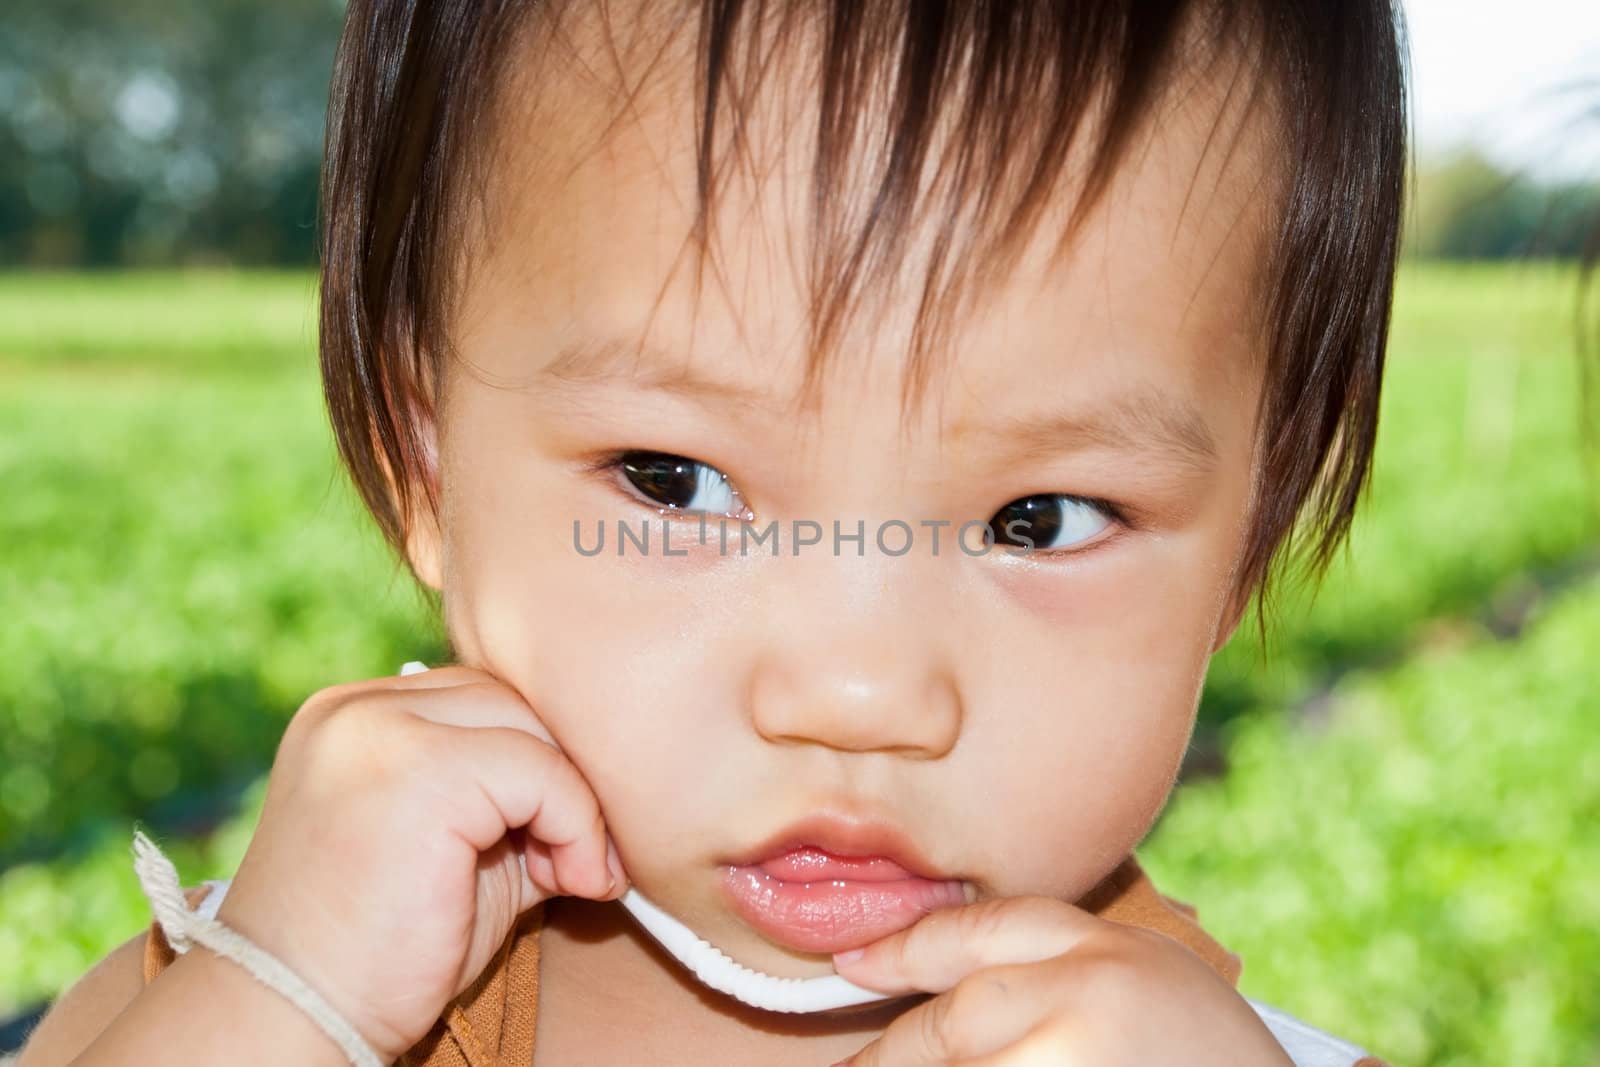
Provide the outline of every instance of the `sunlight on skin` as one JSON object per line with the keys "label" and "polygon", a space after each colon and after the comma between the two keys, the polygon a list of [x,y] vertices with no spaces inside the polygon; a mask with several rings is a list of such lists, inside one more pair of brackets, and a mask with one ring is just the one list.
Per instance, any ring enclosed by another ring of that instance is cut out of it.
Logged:
{"label": "sunlight on skin", "polygon": [[[730,170],[713,230],[727,291],[712,270],[697,310],[685,241],[694,198],[692,115],[680,81],[648,81],[615,125],[605,87],[552,63],[548,82],[513,87],[500,156],[463,294],[437,434],[443,524],[418,515],[409,551],[420,576],[440,591],[458,660],[501,678],[529,703],[594,789],[630,879],[662,907],[741,964],[784,979],[831,975],[831,960],[766,938],[731,908],[721,885],[731,857],[818,810],[890,821],[973,900],[1032,894],[1077,901],[1137,846],[1168,798],[1188,741],[1209,656],[1230,637],[1243,605],[1229,598],[1251,486],[1261,347],[1247,310],[1267,198],[1257,194],[1260,129],[1249,127],[1232,154],[1203,150],[1227,71],[1211,95],[1192,90],[1134,150],[1066,260],[1049,268],[1037,246],[952,335],[950,360],[912,435],[900,435],[899,375],[916,301],[898,298],[872,331],[850,333],[819,412],[796,415],[806,304],[793,264],[803,262],[807,145],[775,137],[769,103],[757,112],[753,143],[789,153],[759,160],[760,184]],[[777,1016],[705,994],[618,907],[563,896],[547,904],[540,1014],[541,1057],[635,1063],[641,1050],[718,1048],[730,1061],[812,1065],[850,1055],[916,999],[808,1016]],[[602,457],[632,448],[687,457],[724,475],[758,523],[808,521],[984,521],[1018,498],[1052,492],[1107,499],[1139,517],[1128,527],[1083,504],[1069,512],[1087,532],[1056,558],[933,552],[925,539],[903,557],[851,550],[739,557],[674,536],[687,555],[583,556],[573,549],[573,522],[659,521],[659,510]],[[1182,462],[1146,440],[1033,442],[1023,450],[1005,427],[1062,413],[1089,418],[1151,389],[1193,410],[1216,447],[1215,463]],[[738,390],[703,398],[635,379],[545,374],[561,345],[600,336],[644,337],[665,356]],[[626,1015],[650,1020],[649,1035],[607,1023]]]}

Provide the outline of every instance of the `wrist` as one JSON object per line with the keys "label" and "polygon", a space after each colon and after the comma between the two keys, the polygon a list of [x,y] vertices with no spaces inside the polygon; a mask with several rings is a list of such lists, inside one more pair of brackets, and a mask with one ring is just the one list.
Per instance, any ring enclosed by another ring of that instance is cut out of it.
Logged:
{"label": "wrist", "polygon": [[[257,1020],[261,1004],[274,1007],[270,1014],[283,1019],[288,1010],[298,1022],[291,1036],[298,1043],[305,1044],[308,1029],[322,1036],[314,1045],[325,1051],[330,1044],[340,1059],[361,1067],[386,1067],[405,1051],[389,1052],[392,1043],[375,1042],[285,961],[221,918],[222,907],[211,917],[195,912],[184,897],[174,865],[141,831],[134,832],[135,869],[158,923],[180,956],[168,970],[178,967],[192,956],[193,962],[181,971],[185,979],[199,969],[219,986],[226,998],[258,1008],[258,1012],[229,1012],[225,1003],[215,1017]],[[204,1000],[210,989],[190,994],[190,1005]],[[236,895],[223,903],[237,905]]]}
{"label": "wrist", "polygon": [[[224,957],[204,945],[195,944],[166,969],[176,979],[207,990],[206,999],[242,1045],[246,1041],[262,1050],[272,1049],[272,1062],[290,1062],[316,1067],[349,1067],[350,1060],[341,1047],[314,1019],[280,992],[264,984],[236,961]],[[377,1046],[372,1046],[387,1065],[396,1058]]]}
{"label": "wrist", "polygon": [[179,956],[137,994],[73,1062],[73,1067],[125,1067],[136,1064],[160,1063],[175,1066],[227,1063],[232,1067],[273,1067],[290,1062],[301,1067],[348,1067],[350,1062],[338,1044],[291,1002],[232,962],[197,944]]}
{"label": "wrist", "polygon": [[[333,1017],[335,1027],[346,1031],[387,1064],[394,1062],[415,1043],[374,1018],[363,1006],[346,995],[349,977],[327,973],[327,963],[337,962],[337,953],[331,961],[325,953],[311,953],[305,938],[230,912],[229,905],[241,902],[230,894],[214,918],[232,933],[268,956],[291,975],[294,984],[304,988],[296,999],[320,1000],[320,1011]],[[264,981],[230,956],[205,948],[219,963],[231,965],[254,984],[300,1010],[307,1023],[325,1035],[336,1048],[341,1043],[312,1017],[313,1004],[297,1004],[287,993],[269,987],[280,983]],[[354,1053],[347,1053],[341,1062],[351,1064]]]}

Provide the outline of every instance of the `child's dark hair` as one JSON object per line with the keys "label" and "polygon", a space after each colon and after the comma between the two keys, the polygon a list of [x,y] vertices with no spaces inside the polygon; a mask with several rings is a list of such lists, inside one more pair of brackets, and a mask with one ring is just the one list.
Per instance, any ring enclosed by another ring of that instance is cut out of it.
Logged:
{"label": "child's dark hair", "polygon": [[[1320,577],[1346,535],[1372,463],[1402,210],[1407,134],[1403,27],[1392,0],[960,0],[806,0],[770,5],[763,0],[668,0],[665,13],[679,19],[698,13],[698,211],[694,235],[701,249],[713,194],[713,136],[721,105],[732,104],[736,140],[748,95],[733,70],[761,72],[736,46],[767,40],[774,7],[778,42],[805,31],[818,43],[820,118],[814,204],[826,210],[851,163],[842,149],[857,137],[857,111],[892,74],[883,170],[863,225],[848,229],[825,214],[814,218],[811,387],[849,308],[896,267],[911,219],[926,217],[916,195],[937,119],[956,109],[950,201],[937,206],[949,223],[930,266],[910,355],[910,392],[919,392],[958,286],[939,286],[952,262],[970,279],[995,277],[1036,227],[1076,135],[1093,128],[1090,160],[1064,241],[1104,188],[1169,80],[1198,57],[1241,57],[1249,99],[1273,114],[1275,185],[1258,191],[1275,207],[1253,303],[1261,323],[1266,375],[1259,416],[1261,468],[1235,592],[1256,593],[1264,642],[1269,580],[1303,539],[1302,521],[1315,530],[1310,570]],[[333,71],[321,189],[321,360],[328,407],[341,456],[388,542],[404,558],[407,518],[419,501],[437,515],[437,488],[422,472],[423,446],[415,411],[433,412],[460,261],[457,237],[491,123],[484,110],[530,32],[559,24],[569,5],[555,0],[351,0]],[[981,251],[952,245],[959,231],[986,238]],[[976,209],[978,225],[958,228],[953,207]],[[579,6],[610,21],[604,0]]]}

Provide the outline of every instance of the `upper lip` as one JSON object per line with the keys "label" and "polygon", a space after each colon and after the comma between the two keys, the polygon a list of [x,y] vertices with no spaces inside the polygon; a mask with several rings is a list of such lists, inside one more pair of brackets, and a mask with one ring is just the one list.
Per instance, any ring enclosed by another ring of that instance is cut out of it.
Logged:
{"label": "upper lip", "polygon": [[939,871],[899,828],[885,820],[831,811],[818,811],[804,817],[738,853],[727,858],[725,862],[735,865],[754,865],[804,846],[810,845],[842,857],[883,857],[897,864],[915,876],[937,881],[949,880],[951,876]]}

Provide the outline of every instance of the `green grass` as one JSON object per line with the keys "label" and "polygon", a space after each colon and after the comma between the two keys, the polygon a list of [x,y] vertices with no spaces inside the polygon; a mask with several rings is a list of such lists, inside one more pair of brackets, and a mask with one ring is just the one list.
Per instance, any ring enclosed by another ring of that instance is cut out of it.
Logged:
{"label": "green grass", "polygon": [[1427,619],[1483,609],[1522,583],[1600,546],[1600,455],[1582,460],[1572,311],[1577,290],[1572,270],[1548,266],[1425,264],[1402,271],[1381,404],[1378,443],[1368,498],[1356,516],[1350,541],[1318,590],[1286,584],[1264,666],[1252,609],[1232,642],[1213,660],[1202,705],[1202,720],[1213,725],[1254,709],[1283,707],[1325,680],[1338,665],[1383,662],[1397,657]]}
{"label": "green grass", "polygon": [[1514,643],[1486,639],[1439,650],[1383,672],[1351,674],[1335,690],[1328,728],[1308,731],[1282,716],[1256,715],[1238,722],[1228,776],[1180,789],[1140,855],[1153,880],[1168,894],[1197,904],[1203,925],[1245,960],[1241,990],[1368,1047],[1397,1065],[1559,1067],[1600,1063],[1600,745],[1594,745],[1600,699],[1593,653],[1600,648],[1600,576],[1549,601]]}
{"label": "green grass", "polygon": [[0,361],[22,362],[31,367],[124,373],[142,369],[175,373],[202,370],[232,375],[251,372],[316,376],[316,277],[310,273],[276,272],[24,273],[0,274]]}
{"label": "green grass", "polygon": [[[1201,717],[1230,740],[1228,777],[1184,786],[1142,853],[1162,889],[1199,905],[1204,922],[1246,959],[1244,990],[1407,1064],[1587,1062],[1582,1038],[1600,1022],[1583,980],[1598,958],[1593,890],[1600,876],[1594,833],[1597,766],[1589,754],[1600,671],[1583,651],[1600,646],[1600,589],[1577,585],[1517,639],[1428,652],[1441,616],[1475,616],[1516,586],[1600,546],[1600,505],[1579,462],[1571,312],[1576,280],[1567,269],[1421,266],[1402,274],[1374,483],[1350,551],[1315,598],[1287,587],[1265,668],[1247,622],[1211,667]],[[190,882],[230,874],[244,852],[282,725],[308,694],[334,681],[391,672],[406,658],[434,659],[443,646],[338,472],[315,378],[313,277],[274,275],[0,276],[0,472],[9,490],[0,525],[7,566],[0,569],[0,816],[0,1015],[52,995],[150,919],[130,866],[131,819],[150,827]],[[1325,682],[1339,678],[1329,733],[1308,736],[1286,722],[1290,708]]]}
{"label": "green grass", "polygon": [[[0,525],[8,566],[0,570],[0,600],[10,621],[0,631],[0,746],[0,864],[72,850],[104,820],[123,825],[134,814],[168,827],[202,821],[268,766],[283,724],[309,693],[337,678],[377,675],[440,649],[440,639],[403,581],[394,582],[385,552],[336,465],[312,363],[276,318],[258,332],[244,313],[229,362],[201,355],[202,349],[155,344],[158,326],[195,304],[218,333],[229,306],[249,307],[253,287],[236,279],[181,282],[166,296],[151,278],[106,282],[108,308],[135,338],[122,358],[91,360],[0,348],[0,426],[0,475],[9,492]],[[262,279],[265,302],[282,317],[301,319],[305,310],[282,296],[308,293],[305,277]],[[0,307],[21,302],[9,287],[18,283],[34,306],[52,291],[34,279],[0,283]],[[96,290],[80,279],[63,279],[58,299],[77,308]],[[113,333],[109,319],[88,307],[82,336]],[[55,308],[42,316],[66,326],[69,318]]]}

